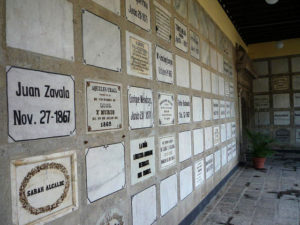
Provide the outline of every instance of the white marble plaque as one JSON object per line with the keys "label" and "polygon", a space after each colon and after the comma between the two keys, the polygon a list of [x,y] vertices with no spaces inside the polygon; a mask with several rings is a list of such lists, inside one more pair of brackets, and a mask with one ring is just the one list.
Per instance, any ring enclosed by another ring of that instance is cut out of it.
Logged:
{"label": "white marble plaque", "polygon": [[231,106],[230,101],[225,101],[226,107],[226,118],[230,118],[231,116]]}
{"label": "white marble plaque", "polygon": [[225,124],[221,124],[220,128],[221,126],[220,131],[221,141],[222,143],[226,141],[227,140],[226,131],[226,125]]}
{"label": "white marble plaque", "polygon": [[213,128],[214,146],[218,146],[216,145],[220,144],[220,126],[214,126]]}
{"label": "white marble plaque", "polygon": [[290,125],[290,112],[288,111],[278,111],[274,112],[274,125]]}
{"label": "white marble plaque", "polygon": [[217,53],[218,68],[218,72],[223,73],[224,73],[224,68],[223,55],[219,53]]}
{"label": "white marble plaque", "polygon": [[136,129],[140,128],[153,127],[153,100],[152,91],[151,89],[147,89],[135,87],[128,87],[128,97],[129,121],[129,125],[130,129]]}
{"label": "white marble plaque", "polygon": [[154,1],[155,7],[156,28],[156,32],[157,36],[168,42],[170,42],[172,37],[171,34],[171,18],[170,20],[171,15],[169,12],[156,1]]}
{"label": "white marble plaque", "polygon": [[207,65],[209,65],[210,61],[209,50],[209,46],[207,42],[201,39],[200,41],[201,57],[201,62]]}
{"label": "white marble plaque", "polygon": [[208,28],[207,21],[208,17],[204,9],[201,6],[199,14],[200,18],[200,33],[205,37],[208,39]]}
{"label": "white marble plaque", "polygon": [[265,75],[269,74],[268,61],[256,61],[258,62],[253,62],[253,64],[254,68],[258,75]]}
{"label": "white marble plaque", "polygon": [[229,122],[230,123],[226,123],[226,128],[227,140],[229,140],[232,136],[232,132],[231,134],[232,130],[231,123]]}
{"label": "white marble plaque", "polygon": [[177,85],[182,87],[186,87],[186,88],[190,87],[189,70],[189,64],[188,60],[177,55],[176,54],[175,60],[176,58],[176,77]]}
{"label": "white marble plaque", "polygon": [[213,99],[213,118],[214,120],[219,119],[219,100],[215,99]]}
{"label": "white marble plaque", "polygon": [[204,120],[211,120],[212,118],[212,104],[211,99],[204,98]]}
{"label": "white marble plaque", "polygon": [[268,112],[255,112],[255,125],[261,126],[265,126],[270,125],[270,113]]}
{"label": "white marble plaque", "polygon": [[232,65],[230,61],[224,58],[223,63],[224,74],[227,76],[232,77],[233,75],[233,70]]}
{"label": "white marble plaque", "polygon": [[187,27],[180,22],[175,17],[174,21],[175,39],[175,46],[179,49],[185,52],[189,51],[188,50],[188,31]]}
{"label": "white marble plaque", "polygon": [[213,147],[213,132],[212,127],[207,127],[204,129],[205,143],[205,150],[208,150]]}
{"label": "white marble plaque", "polygon": [[231,98],[234,98],[235,94],[234,85],[231,81],[229,84],[229,94]]}
{"label": "white marble plaque", "polygon": [[200,185],[204,184],[205,180],[204,173],[205,168],[204,167],[204,160],[203,158],[201,159],[196,162],[195,161],[194,168],[195,184],[195,188],[199,187]]}
{"label": "white marble plaque", "polygon": [[130,75],[141,77],[141,78],[152,79],[152,47],[151,42],[141,38],[138,36],[127,31],[126,32],[126,41],[127,73]]}
{"label": "white marble plaque", "polygon": [[113,12],[118,15],[120,15],[120,0],[109,0],[111,1],[103,0],[92,0],[95,2],[107,9]]}
{"label": "white marble plaque", "polygon": [[174,135],[166,137],[164,137],[160,138],[160,165],[161,169],[163,169],[173,165],[176,163],[176,140]]}
{"label": "white marble plaque", "polygon": [[22,0],[9,0],[6,4],[6,40],[7,46],[20,49],[69,60],[74,60],[74,43],[73,20],[73,5],[71,2],[64,0],[27,0],[26,3]]}
{"label": "white marble plaque", "polygon": [[191,135],[191,131],[184,131],[179,133],[179,162],[182,162],[188,159],[192,156],[192,150]]}
{"label": "white marble plaque", "polygon": [[154,137],[148,137],[146,138],[142,138],[130,141],[130,147],[131,169],[131,183],[132,185],[145,180],[155,175],[155,152]]}
{"label": "white marble plaque", "polygon": [[191,100],[190,96],[186,95],[179,95],[177,96],[178,106],[178,124],[190,123],[191,121]]}
{"label": "white marble plaque", "polygon": [[75,104],[74,100],[75,86],[73,77],[68,75],[63,75],[45,72],[31,70],[13,67],[7,67],[7,87],[8,109],[8,130],[9,142],[56,137],[75,135]]}
{"label": "white marble plaque", "polygon": [[[116,71],[121,71],[121,37],[120,28],[116,25],[97,16],[83,9],[82,14],[82,21],[83,43],[83,57],[86,64],[108,69]],[[94,38],[97,37],[97,39]]]}
{"label": "white marble plaque", "polygon": [[207,21],[208,22],[208,26],[209,40],[213,45],[216,45],[216,32],[214,23],[210,17],[209,17]]}
{"label": "white marble plaque", "polygon": [[300,129],[296,129],[296,143],[299,144],[300,142]]}
{"label": "white marble plaque", "polygon": [[203,130],[202,128],[200,129],[193,130],[194,147],[194,155],[196,155],[203,152],[204,151],[204,147],[203,142],[204,144],[203,135]]}
{"label": "white marble plaque", "polygon": [[192,26],[198,30],[199,28],[199,10],[200,12],[199,4],[198,2],[193,0],[189,0],[188,5],[188,16],[189,22]]}
{"label": "white marble plaque", "polygon": [[236,123],[234,122],[231,123],[232,131],[231,129],[232,135],[232,137],[235,137],[236,135]]}
{"label": "white marble plaque", "polygon": [[202,68],[202,72],[203,84],[203,91],[206,92],[211,93],[211,75],[210,71],[206,70],[208,69]]}
{"label": "white marble plaque", "polygon": [[294,93],[294,97],[293,95],[294,99],[294,107],[300,107],[300,93]]}
{"label": "white marble plaque", "polygon": [[226,97],[229,97],[230,95],[229,82],[227,81],[225,81],[224,89],[224,93]]}
{"label": "white marble plaque", "polygon": [[156,210],[156,188],[155,184],[132,197],[132,216],[133,220],[132,224],[135,225],[142,225],[140,224],[146,225],[150,225],[154,223],[157,217]]}
{"label": "white marble plaque", "polygon": [[173,1],[174,5],[175,11],[181,16],[185,18],[187,17],[187,0],[175,0]]}
{"label": "white marble plaque", "polygon": [[231,117],[234,118],[235,118],[235,102],[231,102]]}
{"label": "white marble plaque", "polygon": [[273,108],[289,108],[290,106],[290,98],[289,94],[273,94]]}
{"label": "white marble plaque", "polygon": [[213,69],[218,70],[217,55],[217,53],[215,49],[211,48],[210,49],[210,65]]}
{"label": "white marble plaque", "polygon": [[121,88],[121,84],[115,84],[97,81],[86,80],[86,86],[87,124],[87,131],[90,132],[118,129],[122,128],[122,103],[121,99],[122,97]]}
{"label": "white marble plaque", "polygon": [[158,92],[159,118],[159,125],[173,125],[175,121],[174,110],[174,96],[173,94],[159,93]]}
{"label": "white marble plaque", "polygon": [[289,66],[288,59],[286,58],[282,59],[275,59],[271,60],[271,73],[274,74],[288,73],[289,69]]}
{"label": "white marble plaque", "polygon": [[218,75],[217,75],[213,73],[211,74],[212,86],[212,93],[216,95],[219,95],[219,79]]}
{"label": "white marble plaque", "polygon": [[174,80],[174,67],[173,69],[174,64],[173,57],[172,53],[163,49],[158,46],[156,48],[156,72],[157,80],[162,82],[169,83],[173,84]]}
{"label": "white marble plaque", "polygon": [[264,109],[268,109],[270,107],[269,100],[269,95],[255,95],[254,98],[254,108],[257,110]]}
{"label": "white marble plaque", "polygon": [[289,89],[290,79],[289,81],[289,76],[281,76],[277,77],[273,77],[272,80],[272,90],[278,91],[287,90]]}
{"label": "white marble plaque", "polygon": [[86,159],[87,193],[88,202],[91,203],[97,200],[115,192],[125,187],[125,161],[124,156],[125,152],[124,143],[117,143],[119,144],[114,144],[91,148],[87,149],[85,159]]}
{"label": "white marble plaque", "polygon": [[253,80],[253,91],[254,93],[263,92],[268,92],[269,90],[269,78],[261,78]]}
{"label": "white marble plaque", "polygon": [[200,40],[198,35],[192,31],[190,31],[190,44],[191,56],[192,56],[197,59],[199,60],[200,58]]}
{"label": "white marble plaque", "polygon": [[291,60],[291,68],[292,66],[291,71],[294,72],[300,72],[300,57],[293,57]]}
{"label": "white marble plaque", "polygon": [[220,105],[219,103],[220,109],[220,119],[222,119],[226,118],[225,102],[226,101],[221,101],[220,99]]}
{"label": "white marble plaque", "polygon": [[196,122],[202,121],[203,117],[202,119],[202,99],[203,98],[194,96],[192,97],[193,107],[193,121]]}
{"label": "white marble plaque", "polygon": [[12,214],[13,224],[23,225],[28,224],[40,224],[45,223],[72,212],[78,208],[77,170],[77,160],[75,151],[69,151],[49,155],[39,156],[17,160],[13,160],[10,165],[11,169],[11,183],[12,205]]}
{"label": "white marble plaque", "polygon": [[221,149],[222,153],[222,167],[226,165],[227,163],[227,147],[226,146]]}
{"label": "white marble plaque", "polygon": [[138,0],[126,0],[126,18],[131,22],[148,31],[150,30],[150,1],[148,0],[136,1]]}
{"label": "white marble plaque", "polygon": [[292,79],[293,79],[292,82],[293,90],[300,90],[300,75],[294,75]]}
{"label": "white marble plaque", "polygon": [[161,210],[161,214],[162,216],[166,214],[169,211],[176,206],[178,201],[177,196],[177,174],[175,174],[161,181],[160,186],[160,196]]}
{"label": "white marble plaque", "polygon": [[224,84],[224,78],[220,76],[219,77],[219,94],[220,96],[224,96],[225,95]]}
{"label": "white marble plaque", "polygon": [[196,64],[192,63],[190,63],[191,67],[191,85],[192,89],[200,91],[202,90],[202,72],[201,67]]}
{"label": "white marble plaque", "polygon": [[300,125],[300,111],[294,111],[294,124],[296,125]]}
{"label": "white marble plaque", "polygon": [[207,180],[211,177],[213,176],[214,172],[214,158],[213,154],[211,154],[205,158],[206,170],[206,180]]}
{"label": "white marble plaque", "polygon": [[219,150],[214,153],[214,158],[215,172],[219,171],[221,167],[221,150]]}
{"label": "white marble plaque", "polygon": [[193,189],[192,170],[192,166],[190,166],[180,171],[180,199],[182,200],[187,197],[191,192],[192,194]]}

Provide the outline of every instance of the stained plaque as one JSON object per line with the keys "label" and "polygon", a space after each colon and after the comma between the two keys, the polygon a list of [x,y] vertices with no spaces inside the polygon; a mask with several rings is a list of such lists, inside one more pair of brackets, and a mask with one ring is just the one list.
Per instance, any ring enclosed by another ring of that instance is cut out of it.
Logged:
{"label": "stained plaque", "polygon": [[268,61],[258,61],[253,63],[254,68],[258,75],[265,75],[269,74]]}
{"label": "stained plaque", "polygon": [[206,180],[213,176],[214,172],[214,158],[213,154],[211,154],[205,158],[206,172]]}
{"label": "stained plaque", "polygon": [[273,94],[273,108],[289,108],[290,106],[290,97],[288,93],[286,94]]}
{"label": "stained plaque", "polygon": [[270,112],[255,112],[255,125],[259,126],[263,126],[270,125]]}
{"label": "stained plaque", "polygon": [[279,91],[284,90],[288,90],[289,88],[289,76],[281,76],[279,77],[273,77],[272,80],[272,90]]}
{"label": "stained plaque", "polygon": [[202,128],[200,129],[193,130],[194,147],[194,155],[196,155],[203,152],[204,150],[204,143],[203,134],[203,130]]}
{"label": "stained plaque", "polygon": [[171,14],[163,7],[156,1],[154,1],[155,9],[156,27],[156,32],[157,36],[168,42],[172,41],[171,40],[171,19],[170,21]]}
{"label": "stained plaque", "polygon": [[191,193],[192,193],[193,189],[192,171],[192,166],[190,166],[180,171],[180,199],[182,200],[186,197]]}
{"label": "stained plaque", "polygon": [[173,69],[174,64],[173,57],[172,53],[158,46],[156,48],[156,72],[157,80],[162,82],[169,83],[173,84],[174,80],[174,67]]}
{"label": "stained plaque", "polygon": [[160,138],[160,165],[161,169],[163,169],[175,164],[176,162],[176,142],[174,134],[173,136],[164,137]]}
{"label": "stained plaque", "polygon": [[182,162],[190,158],[192,154],[192,150],[191,135],[191,131],[184,131],[179,133],[179,162]]}
{"label": "stained plaque", "polygon": [[179,95],[177,96],[178,106],[178,124],[189,123],[190,123],[191,119],[191,101],[190,96],[186,95]]}
{"label": "stained plaque", "polygon": [[288,73],[289,67],[289,63],[288,58],[279,58],[277,59],[272,59],[271,62],[271,73],[274,74]]}
{"label": "stained plaque", "polygon": [[201,62],[207,65],[209,65],[210,60],[209,51],[209,44],[205,41],[201,39],[200,43],[201,49]]}
{"label": "stained plaque", "polygon": [[274,113],[274,125],[289,125],[290,123],[290,112],[288,111],[277,111],[275,112]]}
{"label": "stained plaque", "polygon": [[161,214],[162,216],[166,214],[169,211],[176,206],[178,201],[177,196],[177,174],[175,174],[161,181],[160,186],[160,192],[161,210]]}
{"label": "stained plaque", "polygon": [[198,2],[193,0],[189,0],[188,5],[188,15],[189,23],[193,25],[192,26],[198,30],[199,28],[199,10],[200,12],[199,4]]}
{"label": "stained plaque", "polygon": [[176,12],[181,16],[185,18],[187,17],[187,0],[176,0],[172,1],[174,2],[174,7]]}
{"label": "stained plaque", "polygon": [[204,160],[203,158],[201,159],[196,162],[195,161],[194,167],[195,183],[195,187],[199,187],[200,185],[204,184],[205,180],[204,173],[205,168],[204,167]]}
{"label": "stained plaque", "polygon": [[232,65],[230,61],[224,58],[223,63],[224,74],[230,77],[234,76],[233,75],[233,69]]}
{"label": "stained plaque", "polygon": [[200,40],[198,35],[192,31],[190,31],[190,44],[191,56],[192,56],[197,59],[199,60],[200,58]]}
{"label": "stained plaque", "polygon": [[196,122],[202,121],[202,99],[201,97],[197,97],[193,96],[192,98],[193,108],[193,121]]}
{"label": "stained plaque", "polygon": [[179,49],[185,52],[189,51],[188,50],[188,38],[187,27],[180,22],[175,17],[174,21],[175,29],[175,46]]}
{"label": "stained plaque", "polygon": [[254,107],[256,110],[265,109],[269,108],[270,107],[269,100],[269,95],[255,95],[254,98]]}
{"label": "stained plaque", "polygon": [[149,0],[144,0],[140,1],[134,0],[126,0],[126,18],[131,22],[135,24],[148,31],[150,30],[150,4]]}
{"label": "stained plaque", "polygon": [[261,78],[253,80],[253,91],[254,93],[263,92],[268,92],[269,90],[269,78]]}
{"label": "stained plaque", "polygon": [[159,125],[173,125],[175,121],[174,112],[174,96],[173,94],[159,93],[158,92],[158,96],[159,114]]}

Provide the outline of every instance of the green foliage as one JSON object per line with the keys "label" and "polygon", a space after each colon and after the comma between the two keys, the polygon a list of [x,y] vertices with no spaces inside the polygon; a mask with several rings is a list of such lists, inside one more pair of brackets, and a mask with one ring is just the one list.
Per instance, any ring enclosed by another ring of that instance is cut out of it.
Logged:
{"label": "green foliage", "polygon": [[265,158],[274,154],[274,151],[270,148],[270,144],[274,142],[275,140],[268,135],[260,133],[261,132],[253,132],[247,129],[246,128],[246,132],[249,139],[251,143],[251,148],[253,156],[254,157],[261,158]]}

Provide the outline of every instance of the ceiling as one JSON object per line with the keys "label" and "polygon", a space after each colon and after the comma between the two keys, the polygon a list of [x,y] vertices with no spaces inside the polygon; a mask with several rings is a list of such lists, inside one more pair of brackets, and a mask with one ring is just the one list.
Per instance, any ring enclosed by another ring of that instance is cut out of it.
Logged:
{"label": "ceiling", "polygon": [[221,5],[231,20],[246,44],[250,44],[262,42],[276,41],[294,38],[300,38],[300,0],[279,0],[279,2],[274,5],[269,5],[263,0],[218,0]]}

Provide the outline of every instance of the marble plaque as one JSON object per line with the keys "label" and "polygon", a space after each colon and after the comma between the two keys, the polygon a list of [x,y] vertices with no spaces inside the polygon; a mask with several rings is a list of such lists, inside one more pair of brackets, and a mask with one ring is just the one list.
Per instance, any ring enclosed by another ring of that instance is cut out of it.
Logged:
{"label": "marble plaque", "polygon": [[268,92],[269,90],[269,78],[261,78],[253,80],[253,91],[254,93],[263,92]]}
{"label": "marble plaque", "polygon": [[90,132],[110,130],[118,129],[122,128],[122,103],[121,99],[122,97],[121,88],[121,84],[114,84],[110,83],[86,80],[86,86],[87,124],[87,131]]}
{"label": "marble plaque", "polygon": [[214,146],[218,146],[216,145],[220,144],[220,126],[214,126],[213,129],[214,142]]}
{"label": "marble plaque", "polygon": [[234,85],[231,81],[229,84],[229,94],[230,98],[234,98],[235,94]]}
{"label": "marble plaque", "polygon": [[188,31],[187,27],[180,22],[175,17],[174,21],[175,39],[175,46],[179,49],[185,52],[189,51],[188,50]]}
{"label": "marble plaque", "polygon": [[192,166],[190,166],[180,171],[180,199],[182,200],[187,197],[191,192],[192,194],[193,189],[192,170]]}
{"label": "marble plaque", "polygon": [[207,65],[209,65],[210,61],[209,50],[209,46],[207,42],[201,39],[200,41],[201,57],[201,62]]}
{"label": "marble plaque", "polygon": [[203,98],[194,96],[192,97],[193,107],[193,121],[196,122],[202,121],[203,117],[202,119],[202,99]]}
{"label": "marble plaque", "polygon": [[232,137],[235,137],[236,135],[236,123],[234,122],[231,123],[232,131],[231,130],[232,134]]}
{"label": "marble plaque", "polygon": [[294,124],[296,125],[300,125],[300,111],[294,111]]}
{"label": "marble plaque", "polygon": [[[115,192],[125,187],[125,161],[124,156],[125,152],[124,143],[116,143],[118,144],[105,145],[105,146],[90,148],[86,150],[86,155],[85,157],[86,161],[87,193],[88,203],[96,202],[95,201]],[[101,171],[101,173],[98,172]]]}
{"label": "marble plaque", "polygon": [[[83,44],[83,53],[84,63],[98,67],[104,68],[116,71],[121,71],[121,37],[120,28],[116,25],[97,16],[83,9],[82,14],[82,22]],[[94,37],[98,37],[96,41]]]}
{"label": "marble plaque", "polygon": [[295,137],[296,135],[295,139],[297,139],[295,141],[298,145],[300,142],[300,129],[296,129],[296,133]]}
{"label": "marble plaque", "polygon": [[187,18],[187,0],[175,0],[173,1],[174,5],[174,8],[177,13],[184,18]]}
{"label": "marble plaque", "polygon": [[118,15],[120,15],[120,0],[109,0],[111,1],[103,0],[93,0],[93,1],[107,9],[113,12]]}
{"label": "marble plaque", "polygon": [[128,97],[129,121],[129,125],[130,129],[136,129],[140,128],[153,127],[153,100],[152,91],[151,89],[147,89],[135,87],[128,87]]}
{"label": "marble plaque", "polygon": [[191,69],[191,85],[192,89],[200,91],[202,90],[202,72],[201,67],[196,64],[192,63],[190,63]]}
{"label": "marble plaque", "polygon": [[132,224],[135,225],[142,225],[140,224],[146,225],[150,225],[154,223],[157,217],[156,210],[156,186],[154,185],[150,187],[137,194],[132,197]]}
{"label": "marble plaque", "polygon": [[210,49],[210,65],[213,69],[218,70],[217,55],[217,53],[215,49],[211,48]]}
{"label": "marble plaque", "polygon": [[300,107],[300,93],[294,93],[294,97],[293,95],[294,99],[294,107]]}
{"label": "marble plaque", "polygon": [[275,59],[271,60],[271,73],[274,74],[288,73],[289,69],[289,63],[287,58],[282,58],[280,59]]}
{"label": "marble plaque", "polygon": [[221,150],[219,150],[214,153],[214,158],[215,172],[219,171],[221,167]]}
{"label": "marble plaque", "polygon": [[224,68],[223,55],[219,53],[217,53],[218,68],[218,72],[223,73],[224,73]]}
{"label": "marble plaque", "polygon": [[143,138],[132,140],[130,142],[130,147],[131,169],[131,184],[133,185],[137,183],[145,180],[155,175],[155,150],[154,137],[146,137],[148,138]]}
{"label": "marble plaque", "polygon": [[293,90],[300,90],[300,75],[295,75],[291,78],[293,79],[292,82]]}
{"label": "marble plaque", "polygon": [[291,68],[292,66],[291,71],[294,72],[300,72],[300,57],[293,57],[291,60]]}
{"label": "marble plaque", "polygon": [[289,88],[289,82],[290,84],[289,76],[281,76],[279,77],[273,77],[272,80],[272,90],[279,91],[284,90],[288,90]]}
{"label": "marble plaque", "polygon": [[227,163],[227,147],[226,146],[221,149],[222,153],[222,160],[221,158],[222,163],[222,167],[226,165]]}
{"label": "marble plaque", "polygon": [[216,30],[215,25],[211,18],[209,17],[207,21],[208,23],[208,31],[209,41],[214,45],[216,45]]}
{"label": "marble plaque", "polygon": [[275,139],[280,143],[286,143],[284,144],[290,143],[290,130],[288,129],[277,129],[275,132]]}
{"label": "marble plaque", "polygon": [[225,102],[226,101],[221,101],[220,99],[220,105],[219,103],[220,111],[220,119],[222,119],[226,118]]}
{"label": "marble plaque", "polygon": [[231,122],[227,123],[226,124],[226,128],[227,140],[229,140],[232,136],[232,131]]}
{"label": "marble plaque", "polygon": [[162,216],[166,214],[169,211],[176,206],[178,201],[177,194],[177,174],[175,174],[161,181],[160,186],[160,196],[161,214]]}
{"label": "marble plaque", "polygon": [[[143,39],[136,35],[127,31],[126,32],[126,41],[127,73],[130,75],[148,79],[152,79],[152,47],[151,42],[147,41],[148,40]],[[129,0],[132,1],[134,0]]]}
{"label": "marble plaque", "polygon": [[204,173],[205,168],[204,167],[204,160],[203,158],[201,159],[196,162],[195,161],[194,168],[195,185],[195,189],[196,188],[204,184],[205,180]]}
{"label": "marble plaque", "polygon": [[264,109],[268,109],[270,107],[269,100],[269,95],[255,95],[254,98],[254,108],[257,110]]}
{"label": "marble plaque", "polygon": [[231,117],[234,118],[235,118],[235,102],[231,102]]}
{"label": "marble plaque", "polygon": [[207,24],[208,17],[205,11],[201,6],[200,9],[199,13],[200,19],[200,33],[205,37],[208,39],[208,24],[207,26],[208,22]]}
{"label": "marble plaque", "polygon": [[172,53],[158,46],[156,48],[156,72],[157,80],[163,82],[173,84],[174,80],[174,67],[173,69],[174,64],[173,57]]}
{"label": "marble plaque", "polygon": [[213,132],[212,127],[205,127],[204,131],[205,141],[205,150],[208,150],[213,147],[213,134],[212,134]]}
{"label": "marble plaque", "polygon": [[203,145],[204,141],[203,136],[203,130],[202,128],[200,129],[193,130],[194,147],[194,155],[196,155],[203,152],[204,151],[204,147]]}
{"label": "marble plaque", "polygon": [[192,154],[192,150],[191,135],[191,131],[184,131],[179,133],[179,162],[182,162],[190,158],[191,158]]}
{"label": "marble plaque", "polygon": [[206,170],[206,180],[207,180],[211,177],[213,176],[214,172],[214,158],[213,154],[211,154],[205,158]]}
{"label": "marble plaque", "polygon": [[8,110],[8,138],[9,142],[39,139],[44,138],[68,136],[75,134],[75,102],[74,100],[75,86],[73,77],[69,75],[63,75],[13,67],[7,67],[7,88]]}
{"label": "marble plaque", "polygon": [[211,99],[204,98],[204,120],[211,120],[212,118],[212,104]]}
{"label": "marble plaque", "polygon": [[166,137],[161,137],[159,141],[160,145],[160,165],[161,169],[163,169],[173,165],[176,164],[176,140],[174,135]]}
{"label": "marble plaque", "polygon": [[225,95],[224,84],[224,78],[220,76],[219,77],[219,94],[220,96],[224,96]]}
{"label": "marble plaque", "polygon": [[28,224],[38,224],[45,223],[72,212],[78,208],[77,170],[77,160],[75,151],[70,151],[66,152],[62,152],[49,155],[39,156],[10,161],[11,175],[12,216],[13,224],[23,225]]}
{"label": "marble plaque", "polygon": [[174,110],[174,96],[173,94],[159,93],[158,92],[159,118],[159,125],[173,125],[175,121]]}
{"label": "marble plaque", "polygon": [[278,111],[274,112],[274,125],[290,125],[290,112],[288,111]]}
{"label": "marble plaque", "polygon": [[73,20],[73,5],[71,2],[64,0],[27,0],[25,4],[23,0],[8,0],[6,6],[6,42],[7,46],[41,54],[65,59],[74,61],[74,43]]}
{"label": "marble plaque", "polygon": [[192,26],[198,30],[199,28],[199,10],[200,12],[199,4],[198,2],[193,0],[189,0],[188,5],[188,16],[189,22]]}
{"label": "marble plaque", "polygon": [[191,56],[192,56],[197,59],[199,60],[200,58],[200,40],[198,35],[192,31],[190,31],[190,44]]}
{"label": "marble plaque", "polygon": [[163,7],[156,1],[154,1],[155,9],[156,28],[156,32],[157,36],[168,42],[170,42],[172,37],[171,32],[171,14]]}
{"label": "marble plaque", "polygon": [[232,158],[232,145],[230,142],[227,146],[227,156],[228,162],[230,162]]}
{"label": "marble plaque", "polygon": [[186,88],[190,87],[189,69],[189,62],[188,60],[177,55],[175,56],[176,62],[176,77],[177,85],[182,87],[186,87]]}
{"label": "marble plaque", "polygon": [[218,75],[217,75],[213,73],[211,74],[212,86],[212,93],[216,95],[219,95],[219,89],[218,91],[219,87],[219,79]]}
{"label": "marble plaque", "polygon": [[255,112],[255,125],[260,126],[265,126],[270,125],[270,112]]}
{"label": "marble plaque", "polygon": [[226,131],[226,125],[225,124],[221,124],[220,129],[221,142],[223,143],[224,142],[227,140]]}
{"label": "marble plaque", "polygon": [[230,95],[229,82],[227,81],[225,81],[224,89],[224,93],[226,97],[229,97]]}
{"label": "marble plaque", "polygon": [[190,96],[186,95],[179,95],[177,96],[178,106],[178,124],[190,123],[191,121],[191,101]]}
{"label": "marble plaque", "polygon": [[273,94],[273,108],[289,108],[290,106],[290,97],[288,93],[286,94]]}
{"label": "marble plaque", "polygon": [[219,100],[215,99],[213,99],[213,118],[214,120],[219,119]]}
{"label": "marble plaque", "polygon": [[233,69],[232,65],[230,61],[224,58],[223,63],[224,74],[227,76],[232,77],[233,77]]}
{"label": "marble plaque", "polygon": [[209,93],[211,93],[211,75],[210,71],[206,70],[208,69],[202,68],[202,72],[203,84],[203,91]]}
{"label": "marble plaque", "polygon": [[138,0],[126,0],[126,18],[131,22],[148,31],[150,30],[150,1],[148,0],[136,1]]}
{"label": "marble plaque", "polygon": [[253,64],[254,68],[258,75],[267,75],[269,74],[268,61],[255,61],[257,62],[253,62]]}
{"label": "marble plaque", "polygon": [[230,101],[225,101],[226,107],[226,118],[230,118],[231,116],[231,106]]}

